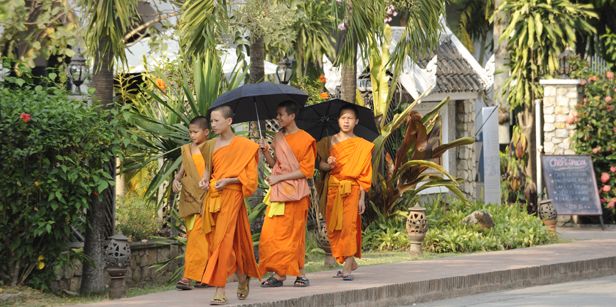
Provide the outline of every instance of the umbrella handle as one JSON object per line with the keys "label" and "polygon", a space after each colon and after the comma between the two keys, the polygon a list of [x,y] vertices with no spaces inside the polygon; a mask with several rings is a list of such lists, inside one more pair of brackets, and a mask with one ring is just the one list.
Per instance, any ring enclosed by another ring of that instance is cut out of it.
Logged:
{"label": "umbrella handle", "polygon": [[257,120],[257,125],[259,133],[260,140],[261,139],[263,139],[262,130],[261,132],[260,122],[259,113],[256,101],[256,99],[253,99],[254,104],[256,112]]}

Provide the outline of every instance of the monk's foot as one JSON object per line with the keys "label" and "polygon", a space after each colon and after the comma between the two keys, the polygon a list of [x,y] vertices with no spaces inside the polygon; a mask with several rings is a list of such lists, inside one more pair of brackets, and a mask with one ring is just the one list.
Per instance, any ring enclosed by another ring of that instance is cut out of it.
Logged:
{"label": "monk's foot", "polygon": [[190,280],[185,278],[183,278],[176,283],[176,289],[181,290],[192,290],[192,286],[190,284]]}
{"label": "monk's foot", "polygon": [[359,267],[359,266],[355,259],[353,259],[351,266],[351,270],[354,271],[358,269]]}
{"label": "monk's foot", "polygon": [[294,283],[294,287],[307,287],[310,285],[310,281],[304,276],[298,276],[295,281]]}
{"label": "monk's foot", "polygon": [[283,280],[280,280],[278,279],[273,275],[266,280],[261,283],[261,287],[267,288],[270,287],[282,287],[283,285]]}
{"label": "monk's foot", "polygon": [[228,300],[224,293],[225,292],[218,292],[218,290],[214,297],[210,302],[210,305],[224,305],[228,303]]}
{"label": "monk's foot", "polygon": [[194,286],[194,288],[207,288],[212,287],[208,285],[208,284],[200,282],[197,282]]}
{"label": "monk's foot", "polygon": [[249,287],[250,279],[249,277],[245,277],[243,281],[239,281],[238,284],[237,292],[237,296],[239,300],[245,300],[248,296],[250,288]]}

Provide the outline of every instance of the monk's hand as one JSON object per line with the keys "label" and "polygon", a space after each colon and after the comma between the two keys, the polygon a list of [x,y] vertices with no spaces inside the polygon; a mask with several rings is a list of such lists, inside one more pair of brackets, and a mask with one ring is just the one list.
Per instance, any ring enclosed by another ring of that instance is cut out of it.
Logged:
{"label": "monk's hand", "polygon": [[270,146],[264,139],[260,139],[259,141],[259,145],[262,152],[265,152],[270,150]]}
{"label": "monk's hand", "polygon": [[182,186],[180,181],[176,178],[174,178],[172,187],[174,192],[175,193],[181,192],[180,191]]}
{"label": "monk's hand", "polygon": [[223,178],[221,179],[216,181],[216,185],[215,186],[216,190],[222,190],[228,183],[229,179],[227,178]]}
{"label": "monk's hand", "polygon": [[200,188],[207,191],[209,188],[209,180],[205,178],[204,178],[200,180],[198,184]]}
{"label": "monk's hand", "polygon": [[359,206],[358,211],[361,216],[365,211],[365,192],[363,191],[362,190],[359,201]]}
{"label": "monk's hand", "polygon": [[330,170],[334,168],[336,164],[336,158],[332,156],[329,156],[327,160],[327,161],[328,166],[329,164]]}

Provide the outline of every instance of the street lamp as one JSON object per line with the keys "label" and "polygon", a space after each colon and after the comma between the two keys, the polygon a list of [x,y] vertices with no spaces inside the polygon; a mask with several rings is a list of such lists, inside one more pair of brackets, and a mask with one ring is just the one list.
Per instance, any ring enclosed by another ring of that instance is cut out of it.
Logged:
{"label": "street lamp", "polygon": [[566,48],[559,56],[559,72],[562,78],[569,78],[569,74],[573,71],[572,66],[570,62],[575,54],[576,53],[569,48]]}
{"label": "street lamp", "polygon": [[358,79],[358,87],[357,85],[358,90],[362,93],[371,92],[372,90],[370,74],[367,72],[361,73]]}
{"label": "street lamp", "polygon": [[284,84],[288,84],[293,74],[292,64],[293,66],[293,64],[291,60],[286,57],[284,59],[279,62],[277,67],[276,70],[276,76],[278,80],[279,83]]}
{"label": "street lamp", "polygon": [[68,68],[69,70],[69,77],[72,83],[76,88],[76,94],[79,95],[81,94],[80,86],[82,85],[87,77],[88,73],[88,69],[86,64],[86,60],[83,56],[80,49],[78,49],[76,55],[72,58]]}

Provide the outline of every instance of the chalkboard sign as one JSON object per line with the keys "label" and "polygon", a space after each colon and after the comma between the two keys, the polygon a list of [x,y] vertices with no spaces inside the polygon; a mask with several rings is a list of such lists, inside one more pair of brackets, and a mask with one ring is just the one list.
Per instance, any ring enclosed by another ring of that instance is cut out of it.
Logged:
{"label": "chalkboard sign", "polygon": [[542,167],[544,174],[543,178],[546,185],[549,197],[554,205],[558,215],[602,215],[602,211],[599,199],[598,191],[595,174],[590,156],[566,155],[546,155],[542,157]]}

